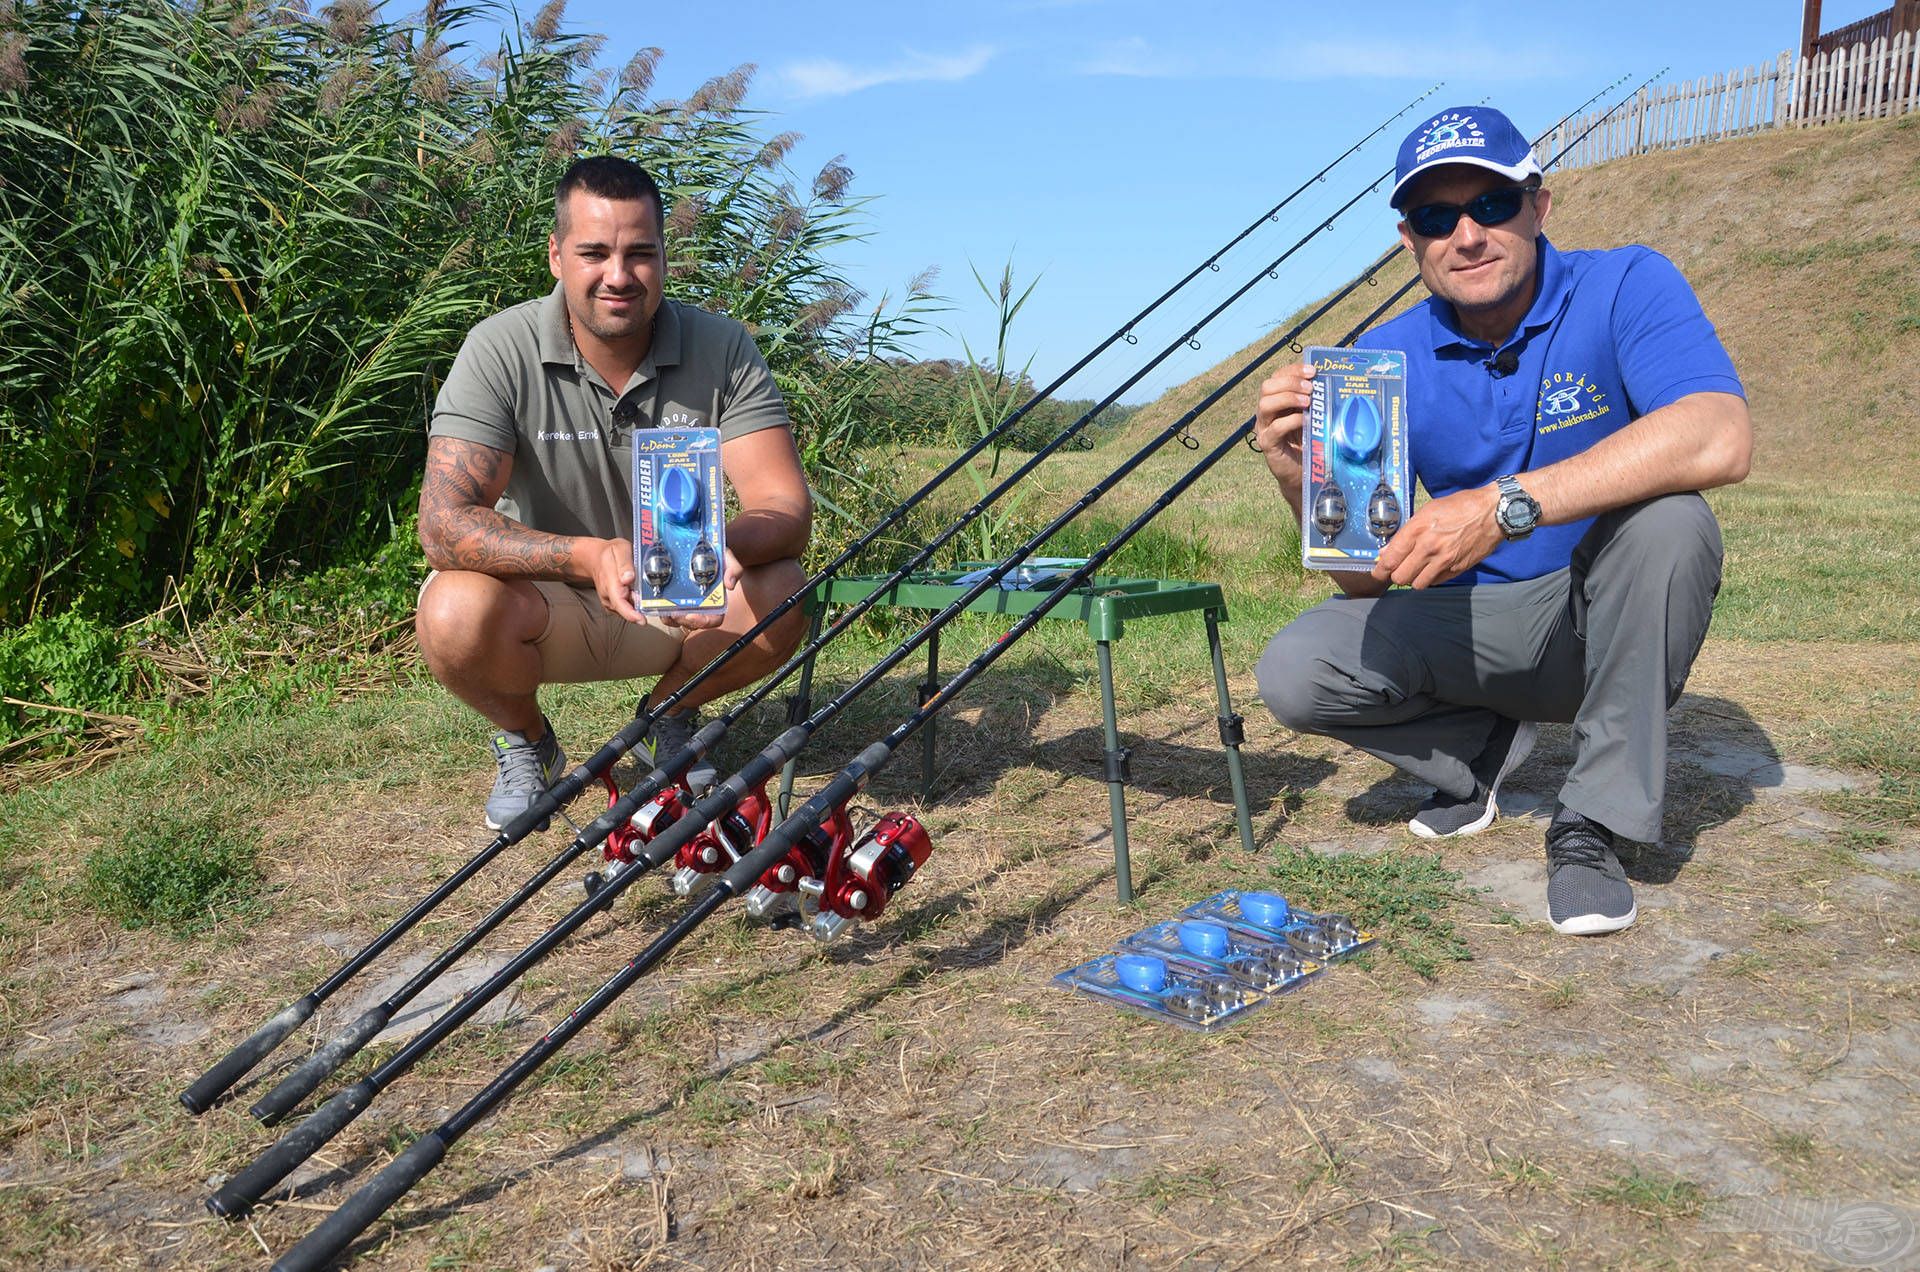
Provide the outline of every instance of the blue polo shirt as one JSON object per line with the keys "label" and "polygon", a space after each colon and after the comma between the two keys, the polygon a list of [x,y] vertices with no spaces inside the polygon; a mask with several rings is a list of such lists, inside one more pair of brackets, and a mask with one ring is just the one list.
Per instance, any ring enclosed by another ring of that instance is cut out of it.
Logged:
{"label": "blue polo shirt", "polygon": [[[1525,318],[1497,349],[1460,331],[1451,304],[1432,298],[1362,336],[1358,347],[1406,351],[1410,457],[1416,475],[1432,497],[1487,486],[1500,476],[1540,468],[1577,454],[1638,418],[1698,391],[1745,394],[1735,369],[1688,283],[1669,259],[1641,245],[1605,251],[1559,252],[1541,236],[1538,294]],[[1521,581],[1565,568],[1592,519],[1569,524],[1539,527],[1526,540],[1504,543],[1484,561],[1449,582],[1456,584]],[[1497,375],[1493,360],[1511,351],[1518,363],[1514,373]]]}

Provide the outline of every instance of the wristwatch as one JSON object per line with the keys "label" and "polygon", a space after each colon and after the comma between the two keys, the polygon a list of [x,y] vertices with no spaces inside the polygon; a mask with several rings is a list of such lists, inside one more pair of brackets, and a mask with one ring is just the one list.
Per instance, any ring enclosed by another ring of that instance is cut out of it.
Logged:
{"label": "wristwatch", "polygon": [[1539,522],[1541,511],[1539,503],[1524,491],[1513,474],[1497,478],[1496,484],[1499,494],[1495,512],[1496,523],[1502,534],[1509,541],[1523,540],[1531,534]]}

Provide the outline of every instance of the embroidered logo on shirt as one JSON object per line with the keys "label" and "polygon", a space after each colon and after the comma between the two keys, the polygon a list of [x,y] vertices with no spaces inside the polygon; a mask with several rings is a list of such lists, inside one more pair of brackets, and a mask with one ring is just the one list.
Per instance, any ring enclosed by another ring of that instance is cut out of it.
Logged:
{"label": "embroidered logo on shirt", "polygon": [[1588,382],[1583,374],[1568,372],[1555,372],[1542,379],[1536,418],[1537,432],[1542,435],[1595,420],[1612,412],[1607,393]]}

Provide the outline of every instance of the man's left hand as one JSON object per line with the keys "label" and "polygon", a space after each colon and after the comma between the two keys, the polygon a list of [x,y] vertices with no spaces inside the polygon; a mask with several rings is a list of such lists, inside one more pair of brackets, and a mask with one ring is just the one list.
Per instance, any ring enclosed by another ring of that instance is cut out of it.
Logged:
{"label": "man's left hand", "polygon": [[1479,564],[1504,541],[1494,516],[1498,498],[1497,487],[1490,486],[1439,497],[1423,505],[1383,547],[1371,572],[1375,579],[1420,589],[1442,583]]}
{"label": "man's left hand", "polygon": [[[653,619],[664,624],[688,630],[701,630],[719,627],[724,622],[725,612],[713,611],[656,614]],[[742,568],[729,547],[724,553],[723,586],[727,592],[736,592],[742,572]]]}

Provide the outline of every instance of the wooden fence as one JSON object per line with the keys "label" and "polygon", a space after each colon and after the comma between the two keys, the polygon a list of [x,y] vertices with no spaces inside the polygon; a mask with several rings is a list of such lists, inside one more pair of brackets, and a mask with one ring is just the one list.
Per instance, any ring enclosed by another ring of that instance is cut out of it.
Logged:
{"label": "wooden fence", "polygon": [[1543,164],[1567,148],[1557,167],[1563,170],[1650,151],[1672,149],[1769,130],[1895,116],[1920,110],[1920,33],[1906,32],[1802,59],[1785,52],[1773,64],[1647,89],[1610,114],[1600,109],[1560,126],[1535,148]]}

